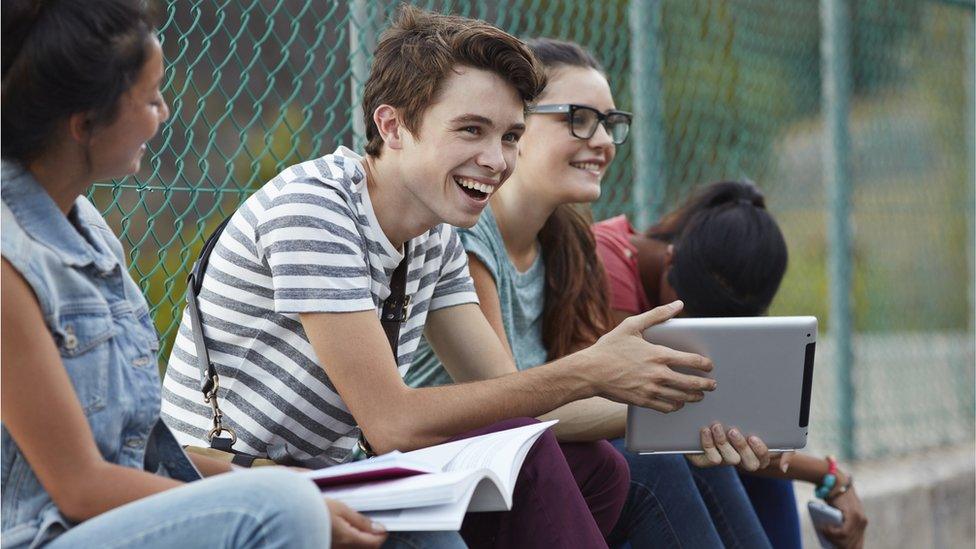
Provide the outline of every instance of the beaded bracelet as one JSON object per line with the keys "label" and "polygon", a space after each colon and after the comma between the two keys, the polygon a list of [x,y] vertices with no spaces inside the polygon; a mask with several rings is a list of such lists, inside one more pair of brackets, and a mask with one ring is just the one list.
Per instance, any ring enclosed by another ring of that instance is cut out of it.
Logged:
{"label": "beaded bracelet", "polygon": [[815,496],[821,499],[826,499],[837,482],[837,477],[838,467],[836,459],[832,456],[827,456],[826,459],[828,463],[828,472],[824,476],[820,485],[815,489]]}

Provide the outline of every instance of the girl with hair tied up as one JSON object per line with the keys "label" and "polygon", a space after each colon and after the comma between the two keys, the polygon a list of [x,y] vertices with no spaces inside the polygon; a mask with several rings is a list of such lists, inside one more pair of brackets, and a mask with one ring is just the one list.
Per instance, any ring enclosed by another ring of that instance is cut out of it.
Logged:
{"label": "girl with hair tied up", "polygon": [[[669,213],[643,234],[635,232],[624,215],[609,219],[593,225],[598,253],[606,272],[614,325],[631,315],[677,299],[686,303],[682,315],[692,317],[727,317],[764,315],[771,304],[786,270],[787,247],[777,223],[766,209],[764,197],[756,186],[748,182],[725,181],[703,186],[681,206]],[[819,485],[829,471],[831,461],[797,453],[782,458],[776,466],[740,476],[773,547],[801,547],[799,525],[791,479],[803,480]],[[838,468],[833,489],[822,491],[823,499],[844,512],[844,525],[824,532],[839,547],[862,547],[866,521],[865,515],[849,474]],[[640,456],[626,453],[635,477],[641,475],[633,469],[648,465]]]}
{"label": "girl with hair tied up", "polygon": [[144,2],[125,0],[4,1],[2,7],[2,316],[2,380],[0,440],[2,451],[2,532],[4,547],[278,547],[379,546],[385,538],[365,517],[336,502],[324,502],[314,483],[282,467],[199,479],[230,471],[230,464],[196,456],[188,458],[160,417],[160,383],[157,368],[158,341],[144,297],[128,273],[121,243],[85,195],[94,182],[137,173],[147,144],[170,114],[159,89],[164,72],[162,51]]}
{"label": "girl with hair tied up", "polygon": [[[527,112],[526,129],[519,143],[518,165],[509,180],[494,192],[477,225],[460,233],[483,313],[522,371],[592,345],[614,325],[589,218],[573,204],[594,202],[599,196],[601,179],[627,136],[632,115],[616,108],[606,75],[592,55],[574,43],[540,38],[527,43],[546,69],[550,83]],[[733,468],[705,466],[739,463],[752,470],[768,465],[771,455],[758,437],[735,436],[735,432],[716,425],[714,438],[708,428],[702,440],[708,453],[695,468],[679,455],[639,456],[629,464],[632,480],[624,510],[594,510],[594,515],[613,513],[605,534],[611,546],[628,541],[635,547],[719,547],[725,544],[752,547],[769,547],[768,541]],[[623,437],[626,420],[626,405],[598,397],[568,404],[542,418],[562,420],[554,428],[568,456],[575,444]],[[428,345],[422,344],[405,379],[415,387],[454,382]],[[667,413],[706,398],[702,392],[684,393],[662,382],[656,388],[655,408]],[[598,478],[576,478],[581,485],[607,482]],[[697,483],[708,486],[700,494]],[[672,316],[680,303],[665,316]]]}

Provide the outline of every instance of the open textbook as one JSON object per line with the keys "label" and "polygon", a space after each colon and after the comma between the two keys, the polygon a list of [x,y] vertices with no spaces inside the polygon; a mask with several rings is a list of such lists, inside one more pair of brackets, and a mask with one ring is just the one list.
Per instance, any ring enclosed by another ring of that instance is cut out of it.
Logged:
{"label": "open textbook", "polygon": [[524,459],[539,436],[557,421],[547,421],[404,453],[394,452],[370,459],[308,472],[307,476],[318,484],[324,496],[341,501],[393,531],[459,530],[466,512],[501,511],[511,510],[513,490]]}

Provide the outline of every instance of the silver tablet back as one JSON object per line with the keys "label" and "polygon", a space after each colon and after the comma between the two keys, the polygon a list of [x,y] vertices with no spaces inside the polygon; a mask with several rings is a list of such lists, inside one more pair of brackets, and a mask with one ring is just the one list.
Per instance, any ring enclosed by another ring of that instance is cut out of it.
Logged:
{"label": "silver tablet back", "polygon": [[[717,390],[706,394],[703,401],[686,404],[682,409],[668,414],[633,406],[628,407],[626,445],[630,451],[652,453],[695,453],[701,451],[699,429],[718,421],[729,427],[735,426],[747,435],[759,435],[771,449],[790,450],[804,447],[806,442],[817,328],[816,317],[800,317],[761,317],[673,319],[644,331],[645,340],[678,350],[697,353],[711,358],[715,367],[708,376],[717,381]],[[676,367],[686,374],[703,375],[697,371]]]}

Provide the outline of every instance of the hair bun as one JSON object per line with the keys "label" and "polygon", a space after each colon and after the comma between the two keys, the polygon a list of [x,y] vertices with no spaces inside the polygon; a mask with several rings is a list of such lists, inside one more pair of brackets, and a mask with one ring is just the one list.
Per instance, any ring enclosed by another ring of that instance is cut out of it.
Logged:
{"label": "hair bun", "polygon": [[724,197],[727,203],[731,203],[737,205],[745,205],[761,209],[765,209],[765,203],[764,196],[760,189],[751,180],[746,179],[739,181],[728,181],[723,183],[726,187],[728,194]]}

